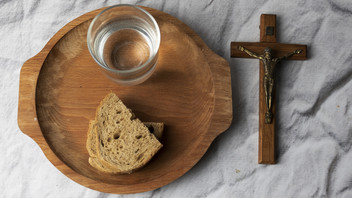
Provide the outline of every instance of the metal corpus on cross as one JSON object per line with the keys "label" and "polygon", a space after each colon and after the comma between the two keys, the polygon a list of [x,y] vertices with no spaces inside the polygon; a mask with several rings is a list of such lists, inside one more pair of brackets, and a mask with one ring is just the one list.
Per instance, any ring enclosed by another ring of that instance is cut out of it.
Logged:
{"label": "metal corpus on cross", "polygon": [[262,14],[260,20],[260,42],[231,42],[231,57],[244,58],[255,58],[260,60],[260,74],[259,80],[260,84],[259,93],[259,136],[258,163],[263,164],[275,164],[275,122],[276,118],[275,111],[275,72],[277,63],[285,59],[294,60],[307,60],[307,45],[287,44],[276,43],[276,15],[268,14]]}

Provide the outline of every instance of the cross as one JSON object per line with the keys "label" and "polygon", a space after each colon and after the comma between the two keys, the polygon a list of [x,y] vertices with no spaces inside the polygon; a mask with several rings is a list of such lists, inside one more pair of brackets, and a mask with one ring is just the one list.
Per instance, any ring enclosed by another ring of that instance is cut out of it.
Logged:
{"label": "cross", "polygon": [[276,15],[268,14],[262,14],[260,20],[260,42],[231,42],[231,57],[248,58],[256,58],[260,60],[260,75],[259,80],[260,84],[259,95],[259,136],[258,163],[263,164],[275,164],[275,122],[276,118],[275,109],[275,68],[277,63],[283,59],[298,60],[307,60],[307,45],[287,44],[276,43]]}

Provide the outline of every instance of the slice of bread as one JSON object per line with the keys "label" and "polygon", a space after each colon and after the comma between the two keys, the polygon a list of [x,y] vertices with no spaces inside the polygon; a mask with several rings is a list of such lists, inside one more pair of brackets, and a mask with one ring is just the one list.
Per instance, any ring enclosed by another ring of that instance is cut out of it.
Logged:
{"label": "slice of bread", "polygon": [[[86,147],[90,156],[88,161],[90,165],[100,171],[108,173],[115,173],[114,169],[108,167],[103,165],[99,159],[97,157],[96,137],[96,133],[94,131],[95,124],[95,120],[91,120],[89,123],[89,127],[87,136],[87,140]],[[164,123],[147,122],[143,122],[143,123],[148,129],[150,133],[154,134],[157,139],[160,140],[163,134],[164,127]]]}
{"label": "slice of bread", "polygon": [[[132,119],[132,113],[114,93],[110,93],[101,102],[97,109],[95,121],[90,122],[90,131],[93,130],[93,133],[88,134],[87,144],[90,140],[91,142],[95,142],[95,147],[89,149],[88,143],[87,147],[88,151],[91,156],[89,160],[90,164],[94,167],[104,168],[105,172],[116,173],[129,173],[144,166],[157,152],[162,146],[162,145],[156,138],[138,118]],[[94,143],[89,144],[94,146]]]}
{"label": "slice of bread", "polygon": [[[90,120],[89,125],[89,130],[88,128],[86,147],[90,157],[95,157],[97,156],[96,139],[96,134],[94,131],[95,124],[95,120]],[[164,128],[164,124],[163,123],[149,122],[143,122],[143,123],[148,129],[150,133],[154,134],[155,137],[160,141],[162,137]]]}

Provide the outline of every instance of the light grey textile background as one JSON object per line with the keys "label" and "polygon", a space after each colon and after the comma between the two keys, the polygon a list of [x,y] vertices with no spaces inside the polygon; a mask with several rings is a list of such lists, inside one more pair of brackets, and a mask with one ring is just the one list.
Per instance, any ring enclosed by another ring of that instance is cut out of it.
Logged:
{"label": "light grey textile background", "polygon": [[[70,1],[12,0],[0,0],[0,171],[0,197],[188,197],[352,197],[352,102],[352,2],[348,0],[332,1],[319,0],[315,1],[295,0],[288,1],[272,0],[233,0],[164,1],[160,0],[138,1],[100,1],[76,0]],[[41,50],[52,36],[68,22],[89,11],[118,3],[127,3],[147,6],[158,9],[177,17],[197,32],[210,48],[229,62],[231,68],[233,99],[233,122],[230,128],[215,140],[205,155],[198,164],[183,176],[170,184],[154,191],[130,195],[117,195],[101,193],[87,188],[72,181],[55,168],[46,158],[36,143],[20,131],[17,124],[19,74],[22,64]],[[307,44],[309,57],[308,61],[288,61],[281,64],[277,72],[277,84],[278,116],[277,123],[278,165],[257,165],[258,141],[258,73],[259,69],[257,60],[241,59],[230,59],[230,41],[259,41],[259,18],[262,13],[276,14],[278,18],[278,42]]]}

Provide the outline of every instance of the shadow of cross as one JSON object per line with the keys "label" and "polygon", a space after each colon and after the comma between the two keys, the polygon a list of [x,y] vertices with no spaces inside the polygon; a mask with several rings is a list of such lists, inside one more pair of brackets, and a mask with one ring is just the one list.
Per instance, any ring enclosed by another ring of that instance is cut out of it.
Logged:
{"label": "shadow of cross", "polygon": [[276,15],[268,14],[262,14],[260,18],[260,42],[231,42],[231,57],[240,58],[256,58],[260,60],[260,75],[259,83],[260,81],[259,96],[259,136],[258,163],[263,164],[275,164],[275,96],[275,68],[278,62],[285,59],[294,60],[307,60],[307,45],[289,44],[276,43]]}

